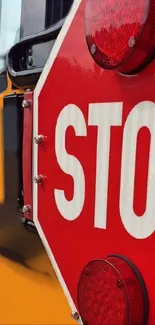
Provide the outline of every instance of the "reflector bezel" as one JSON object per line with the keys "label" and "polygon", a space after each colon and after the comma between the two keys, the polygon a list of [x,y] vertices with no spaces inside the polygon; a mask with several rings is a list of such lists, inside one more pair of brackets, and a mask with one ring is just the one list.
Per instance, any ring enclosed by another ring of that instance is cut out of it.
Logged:
{"label": "reflector bezel", "polygon": [[[111,266],[116,272],[120,277],[126,292],[127,292],[127,300],[128,298],[128,291],[125,280],[124,279],[121,275],[120,270],[115,267],[115,264],[113,265],[114,264],[107,259],[112,258],[116,258],[120,259],[130,266],[130,267],[134,272],[135,276],[136,276],[140,286],[142,293],[143,307],[144,305],[143,312],[143,316],[142,314],[143,322],[142,321],[141,325],[147,325],[149,316],[149,301],[147,289],[143,278],[140,272],[133,262],[126,257],[122,255],[116,254],[112,254],[107,256],[103,259],[98,259],[90,261],[85,267],[82,272],[78,283],[77,295],[77,299],[79,308],[79,312],[82,320],[85,325],[85,321],[85,320],[83,317],[80,305],[80,297],[79,293],[80,287],[80,281],[81,277],[90,265],[95,262],[105,262]],[[128,324],[130,325],[130,322],[128,318]],[[129,300],[127,301],[127,305],[128,307]],[[87,325],[89,325],[89,323],[86,324]]]}
{"label": "reflector bezel", "polygon": [[[147,67],[152,61],[155,57],[155,32],[153,38],[151,33],[154,29],[155,13],[155,1],[151,0],[148,0],[147,10],[144,13],[144,21],[142,26],[140,30],[137,35],[135,45],[130,48],[126,53],[126,57],[121,60],[117,65],[113,66],[104,61],[104,54],[97,46],[94,42],[90,41],[91,35],[87,35],[86,18],[85,21],[85,30],[87,45],[90,53],[94,61],[102,68],[108,70],[114,70],[119,73],[125,75],[136,75]],[[149,49],[146,45],[146,51],[140,54],[137,52],[143,43],[143,39],[146,40],[146,35],[149,35],[148,39],[151,38],[152,42],[147,41],[151,44]],[[96,52],[91,54],[91,47],[94,43],[96,46]],[[134,66],[133,62],[137,62],[136,66]],[[87,3],[86,5],[85,12],[86,17],[86,13]],[[138,61],[138,56],[139,58],[139,64]],[[91,0],[86,0],[89,1]],[[101,59],[102,56],[102,61]]]}
{"label": "reflector bezel", "polygon": [[133,262],[129,259],[126,257],[122,255],[116,254],[112,254],[114,255],[110,255],[107,257],[114,257],[119,258],[125,261],[133,270],[137,276],[138,279],[141,285],[142,290],[143,294],[144,302],[144,319],[142,325],[146,325],[148,321],[149,315],[149,300],[147,288],[144,280],[140,272]]}

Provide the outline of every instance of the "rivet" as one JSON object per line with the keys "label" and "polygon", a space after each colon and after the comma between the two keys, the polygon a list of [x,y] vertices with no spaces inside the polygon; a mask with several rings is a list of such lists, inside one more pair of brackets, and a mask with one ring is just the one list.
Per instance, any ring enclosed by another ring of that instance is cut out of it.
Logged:
{"label": "rivet", "polygon": [[27,63],[29,67],[32,67],[33,65],[33,59],[30,55],[27,59]]}
{"label": "rivet", "polygon": [[136,42],[134,37],[133,36],[131,37],[130,38],[128,42],[129,47],[132,48],[134,46]]}
{"label": "rivet", "polygon": [[29,205],[24,205],[22,210],[24,214],[25,213],[30,213],[30,212],[31,209]]}
{"label": "rivet", "polygon": [[37,184],[42,184],[43,182],[44,177],[42,175],[38,175],[34,177],[34,182]]}
{"label": "rivet", "polygon": [[23,109],[24,108],[30,109],[30,102],[27,100],[23,100],[22,105]]}
{"label": "rivet", "polygon": [[44,136],[43,135],[39,135],[35,137],[34,140],[35,143],[41,145],[43,145],[44,141]]}
{"label": "rivet", "polygon": [[123,284],[122,280],[118,280],[117,283],[117,287],[120,288],[124,285]]}
{"label": "rivet", "polygon": [[84,271],[85,275],[88,276],[89,274],[90,273],[88,268],[87,267]]}
{"label": "rivet", "polygon": [[78,312],[76,311],[77,312],[72,312],[72,314],[71,315],[74,320],[79,320],[80,317]]}
{"label": "rivet", "polygon": [[91,47],[91,53],[93,56],[96,52],[96,45],[94,43]]}
{"label": "rivet", "polygon": [[33,52],[33,50],[34,49],[30,48],[28,50],[28,55],[31,56],[32,56]]}

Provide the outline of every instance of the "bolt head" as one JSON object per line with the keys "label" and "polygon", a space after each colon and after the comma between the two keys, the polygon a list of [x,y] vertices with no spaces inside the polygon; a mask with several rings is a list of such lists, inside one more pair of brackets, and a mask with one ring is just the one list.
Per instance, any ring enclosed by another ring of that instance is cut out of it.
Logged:
{"label": "bolt head", "polygon": [[30,213],[30,209],[31,210],[29,205],[24,205],[22,210],[24,214],[25,213]]}
{"label": "bolt head", "polygon": [[36,175],[34,178],[34,182],[37,184],[42,184],[43,182],[43,176],[41,175]]}
{"label": "bolt head", "polygon": [[43,135],[39,135],[35,137],[34,140],[35,143],[41,145],[43,145],[44,141],[44,136]]}
{"label": "bolt head", "polygon": [[90,273],[89,269],[87,267],[84,272],[87,277]]}
{"label": "bolt head", "polygon": [[27,60],[27,65],[30,67],[34,66],[33,65],[33,59],[30,55]]}
{"label": "bolt head", "polygon": [[23,109],[24,108],[30,109],[30,102],[27,100],[23,100],[22,105]]}
{"label": "bolt head", "polygon": [[134,36],[130,37],[128,44],[130,48],[134,47],[134,46],[136,42],[134,37],[132,37]]}
{"label": "bolt head", "polygon": [[118,280],[117,282],[117,286],[118,288],[122,288],[123,286],[123,284],[122,280]]}
{"label": "bolt head", "polygon": [[31,56],[32,56],[33,52],[33,50],[34,49],[30,48],[28,50],[28,55]]}
{"label": "bolt head", "polygon": [[72,314],[71,315],[74,320],[79,320],[80,317],[78,312],[76,311],[77,312],[72,312]]}
{"label": "bolt head", "polygon": [[91,53],[93,56],[96,52],[96,45],[94,43],[91,47]]}

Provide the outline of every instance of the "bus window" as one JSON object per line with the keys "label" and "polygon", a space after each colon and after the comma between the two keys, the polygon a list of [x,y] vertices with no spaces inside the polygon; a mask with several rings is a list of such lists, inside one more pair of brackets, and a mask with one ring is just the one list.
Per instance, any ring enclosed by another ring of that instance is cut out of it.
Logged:
{"label": "bus window", "polygon": [[68,13],[70,9],[72,4],[73,4],[73,0],[47,0],[46,3],[46,16],[45,27],[47,28],[52,25],[56,23],[61,19],[67,16]]}
{"label": "bus window", "polygon": [[[72,5],[74,0],[26,0],[22,0],[22,4],[21,25],[21,34],[20,36],[21,38],[35,34],[45,30],[61,20],[61,19],[66,17]],[[33,5],[37,1],[37,6]]]}
{"label": "bus window", "polygon": [[[23,38],[40,32],[44,30],[45,29],[45,25],[46,5],[46,0],[22,0],[21,22],[21,32],[20,37]],[[37,3],[37,5],[34,4]]]}
{"label": "bus window", "polygon": [[13,0],[13,4],[10,0],[0,0],[0,73],[1,73],[5,70],[6,66],[5,61],[6,55],[9,50],[13,45],[19,41],[20,37],[20,30],[21,10],[21,6],[22,0]]}

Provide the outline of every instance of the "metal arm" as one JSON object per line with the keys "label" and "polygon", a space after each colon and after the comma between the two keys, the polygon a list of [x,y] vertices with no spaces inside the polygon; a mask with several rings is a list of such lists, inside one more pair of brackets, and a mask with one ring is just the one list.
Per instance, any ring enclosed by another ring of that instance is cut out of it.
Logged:
{"label": "metal arm", "polygon": [[[27,58],[30,57],[29,54],[31,52],[31,48],[35,45],[44,43],[51,42],[51,49],[64,23],[65,19],[63,19],[57,23],[44,31],[38,33],[24,38],[18,43],[11,48],[7,55],[6,60],[8,72],[11,80],[14,85],[20,88],[25,88],[34,87],[36,84],[38,80],[43,69],[43,65],[42,67],[32,67],[27,65]],[[47,58],[44,59],[47,60]]]}

